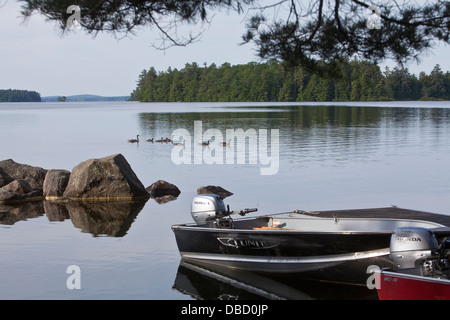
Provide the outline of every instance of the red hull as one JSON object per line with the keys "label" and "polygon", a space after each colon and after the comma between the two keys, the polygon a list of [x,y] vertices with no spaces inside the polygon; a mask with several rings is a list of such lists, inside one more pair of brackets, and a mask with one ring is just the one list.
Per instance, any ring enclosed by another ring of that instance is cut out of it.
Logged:
{"label": "red hull", "polygon": [[450,300],[450,280],[429,278],[430,277],[417,276],[399,273],[382,271],[380,276],[380,280],[377,287],[379,299],[382,300]]}

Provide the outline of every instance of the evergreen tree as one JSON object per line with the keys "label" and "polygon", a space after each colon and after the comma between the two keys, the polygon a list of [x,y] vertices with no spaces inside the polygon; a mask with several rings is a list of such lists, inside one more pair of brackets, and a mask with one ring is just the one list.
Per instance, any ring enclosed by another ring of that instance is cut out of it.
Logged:
{"label": "evergreen tree", "polygon": [[424,99],[448,99],[449,97],[448,76],[447,77],[441,69],[440,65],[438,63],[433,69],[430,74],[431,75],[426,75],[423,73],[420,74],[420,81],[422,84],[422,91]]}

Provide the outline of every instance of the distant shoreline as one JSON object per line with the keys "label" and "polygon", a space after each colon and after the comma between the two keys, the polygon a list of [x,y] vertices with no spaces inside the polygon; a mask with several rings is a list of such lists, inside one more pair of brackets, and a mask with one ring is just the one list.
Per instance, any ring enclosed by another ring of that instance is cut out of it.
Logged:
{"label": "distant shoreline", "polygon": [[[100,101],[128,101],[130,97],[131,96],[110,96],[110,97],[94,95],[84,94],[82,95],[77,95],[67,96],[65,100],[65,102],[79,102]],[[58,98],[62,96],[47,96],[41,98],[42,103],[43,102],[58,102]]]}

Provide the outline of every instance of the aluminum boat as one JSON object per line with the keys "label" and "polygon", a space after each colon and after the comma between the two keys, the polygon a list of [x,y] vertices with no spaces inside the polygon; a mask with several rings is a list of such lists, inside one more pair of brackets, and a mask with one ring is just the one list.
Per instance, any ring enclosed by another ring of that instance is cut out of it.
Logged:
{"label": "aluminum boat", "polygon": [[[395,229],[403,227],[417,227],[429,229],[442,228],[440,224],[418,220],[371,218],[321,218],[304,215],[300,211],[251,217],[244,216],[257,209],[247,209],[231,212],[218,195],[199,195],[193,199],[191,214],[196,223],[177,224],[172,227],[182,259],[189,261],[213,264],[263,273],[297,274],[303,277],[330,281],[365,285],[368,277],[368,266],[375,265],[381,268],[395,268],[395,264],[390,258],[390,241]],[[244,217],[232,218],[232,214],[239,214]]]}

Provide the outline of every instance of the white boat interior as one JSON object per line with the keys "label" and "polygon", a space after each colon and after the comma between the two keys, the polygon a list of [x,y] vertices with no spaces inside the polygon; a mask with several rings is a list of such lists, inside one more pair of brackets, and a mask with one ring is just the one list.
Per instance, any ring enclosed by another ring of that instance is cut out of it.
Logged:
{"label": "white boat interior", "polygon": [[312,212],[301,211],[297,210],[292,212],[279,213],[249,217],[232,218],[232,215],[237,216],[237,214],[244,216],[249,213],[257,211],[256,208],[237,211],[231,211],[225,205],[221,197],[213,194],[202,194],[193,198],[191,209],[191,216],[197,224],[186,224],[181,226],[186,227],[192,227],[206,229],[216,228],[225,229],[230,229],[246,231],[264,231],[271,232],[288,231],[322,233],[356,233],[393,232],[395,229],[405,227],[416,227],[430,229],[446,228],[444,225],[434,222],[422,220],[391,218],[371,218],[360,217],[346,218],[335,215],[332,217],[317,217],[310,215]]}
{"label": "white boat interior", "polygon": [[445,226],[432,222],[419,220],[401,219],[377,218],[318,218],[299,215],[299,213],[294,215],[276,215],[260,216],[252,218],[241,218],[233,220],[233,228],[246,230],[287,231],[322,232],[328,232],[332,233],[337,232],[346,232],[350,233],[359,232],[391,232],[397,228],[404,227],[418,227],[430,229],[441,228]]}

